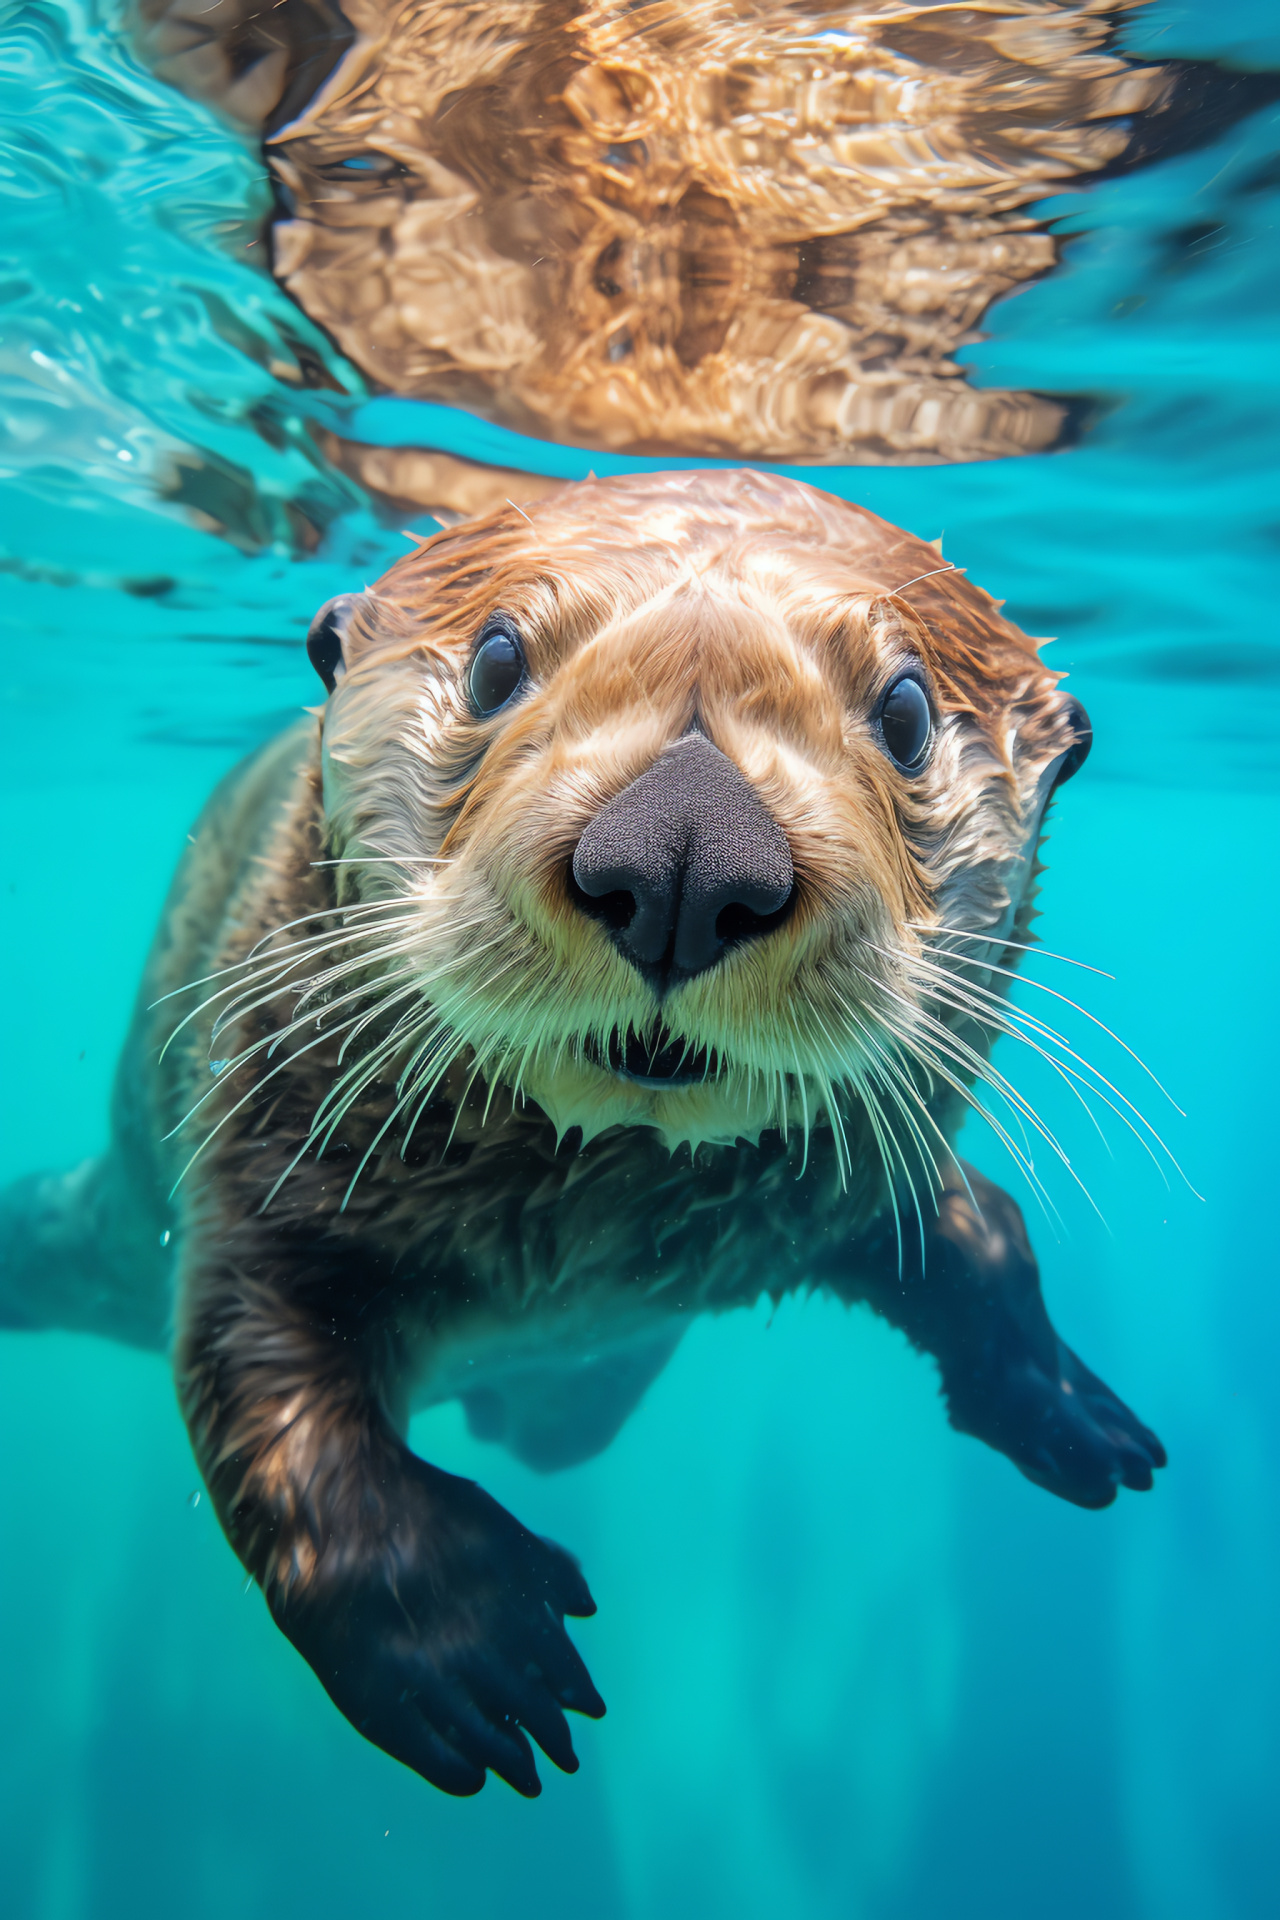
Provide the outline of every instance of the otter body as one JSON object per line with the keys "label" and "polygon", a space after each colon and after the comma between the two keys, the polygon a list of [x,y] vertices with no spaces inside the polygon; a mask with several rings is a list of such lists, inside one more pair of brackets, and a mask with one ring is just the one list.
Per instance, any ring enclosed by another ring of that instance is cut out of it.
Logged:
{"label": "otter body", "polygon": [[1025,942],[1043,807],[1087,746],[1087,723],[1024,638],[927,546],[807,487],[747,473],[595,483],[436,537],[372,590],[323,610],[309,643],[330,701],[223,781],[197,827],[167,903],[118,1079],[110,1153],[77,1173],[22,1182],[2,1197],[0,1307],[9,1325],[76,1325],[173,1350],[180,1401],[223,1526],[283,1628],[360,1731],[449,1792],[475,1792],[490,1767],[526,1794],[539,1790],[527,1733],[563,1768],[576,1766],[563,1710],[604,1711],[562,1622],[593,1605],[577,1565],[466,1483],[419,1461],[403,1439],[413,1407],[460,1397],[475,1431],[550,1469],[606,1446],[696,1315],[815,1285],[873,1306],[938,1361],[953,1424],[988,1441],[1049,1490],[1089,1507],[1150,1484],[1161,1446],[1056,1337],[1017,1206],[949,1151],[1001,1018],[1001,982]]}

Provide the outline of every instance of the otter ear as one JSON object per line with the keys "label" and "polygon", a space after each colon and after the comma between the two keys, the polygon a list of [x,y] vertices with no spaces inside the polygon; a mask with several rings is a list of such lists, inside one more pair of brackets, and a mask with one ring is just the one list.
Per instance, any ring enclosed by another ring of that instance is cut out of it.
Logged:
{"label": "otter ear", "polygon": [[1068,701],[1067,719],[1073,730],[1075,736],[1056,773],[1053,783],[1055,789],[1074,776],[1087,759],[1093,743],[1093,730],[1087,713],[1080,701],[1072,697]]}
{"label": "otter ear", "polygon": [[358,596],[353,594],[344,594],[331,599],[315,615],[308,631],[306,646],[310,662],[324,683],[327,692],[332,693],[338,678],[346,671],[345,640],[350,618]]}

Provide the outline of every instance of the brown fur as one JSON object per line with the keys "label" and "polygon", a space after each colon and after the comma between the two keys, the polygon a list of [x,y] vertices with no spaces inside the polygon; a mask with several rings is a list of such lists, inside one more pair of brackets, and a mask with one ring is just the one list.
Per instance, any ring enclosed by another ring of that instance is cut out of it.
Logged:
{"label": "brown fur", "polygon": [[[816,1283],[873,1303],[939,1359],[954,1421],[1003,1448],[1031,1477],[1088,1506],[1150,1481],[1160,1446],[1060,1343],[1047,1320],[1016,1207],[949,1154],[988,1028],[943,996],[929,1014],[928,938],[941,925],[975,936],[964,978],[995,986],[1026,926],[1042,812],[1079,722],[1033,644],[928,545],[800,484],[743,472],[591,483],[435,537],[357,599],[344,632],[345,670],[325,708],[227,779],[200,823],[166,909],[122,1071],[114,1151],[94,1174],[93,1249],[77,1180],[59,1247],[99,1263],[78,1323],[104,1326],[102,1272],[151,1271],[166,1223],[178,1254],[175,1369],[194,1448],[233,1545],[338,1703],[368,1735],[450,1791],[474,1791],[491,1765],[524,1791],[537,1790],[523,1725],[562,1766],[575,1764],[561,1709],[604,1710],[561,1625],[592,1602],[574,1565],[470,1487],[415,1460],[402,1439],[412,1405],[461,1395],[476,1427],[546,1468],[605,1445],[695,1314]],[[568,866],[585,827],[694,723],[753,786],[790,846],[796,901],[788,918],[659,997],[574,899]],[[917,774],[901,772],[874,732],[878,694],[911,662],[927,676],[937,717],[932,755]],[[524,636],[529,684],[491,720],[474,717],[463,688],[482,623],[501,610]],[[638,1084],[601,1065],[608,1036],[661,1023],[714,1063],[693,1085]],[[10,1203],[8,1312],[32,1312],[53,1242],[49,1198]]]}
{"label": "brown fur", "polygon": [[[654,1017],[653,998],[565,896],[564,866],[587,820],[695,718],[752,779],[792,843],[800,902],[788,938],[745,950],[680,997],[681,1033],[762,1074],[779,1069],[783,1044],[806,1051],[781,1009],[810,995],[841,942],[863,923],[883,941],[914,943],[908,924],[928,916],[1011,932],[1009,886],[1038,817],[1036,796],[1047,766],[1070,745],[1063,701],[1032,645],[961,575],[938,575],[938,554],[861,511],[789,482],[742,474],[586,485],[524,513],[508,510],[423,547],[359,605],[349,635],[351,668],[326,717],[326,807],[337,853],[435,855],[449,862],[423,889],[433,957],[474,1043],[523,1043],[525,1035],[493,1013],[465,969],[465,949],[494,937],[497,963],[541,984],[535,1000],[548,1045],[630,1018],[639,1030]],[[754,1127],[744,1107],[687,1125],[699,1102],[604,1089],[564,1059],[550,1082],[540,1054],[522,1081],[561,1125],[597,1129],[645,1113],[672,1138],[731,1140]],[[903,785],[872,740],[864,717],[893,664],[917,657],[928,669],[943,717],[937,751],[924,779]],[[525,633],[538,694],[493,726],[471,720],[459,691],[461,665],[486,610],[509,611]],[[848,971],[839,987],[865,1010],[869,984]],[[352,885],[377,891],[386,878],[354,867]],[[454,967],[448,923],[467,926]],[[403,818],[403,793],[422,803],[411,824]],[[817,1014],[847,1024],[819,998]]]}
{"label": "brown fur", "polygon": [[[164,1112],[174,1119],[204,1100],[168,1153],[174,1176],[203,1134],[211,1137],[178,1192],[221,1275],[228,1247],[292,1225],[342,1246],[374,1246],[398,1273],[453,1267],[487,1296],[478,1324],[536,1313],[548,1295],[576,1303],[597,1336],[617,1310],[617,1247],[636,1248],[638,1298],[620,1314],[628,1332],[656,1291],[661,1315],[739,1299],[743,1271],[799,1277],[825,1240],[863,1232],[888,1204],[884,1170],[857,1102],[843,1101],[844,1164],[820,1112],[840,1078],[822,1036],[848,1031],[847,1005],[875,1028],[879,990],[915,991],[858,942],[914,950],[916,922],[945,912],[994,935],[994,958],[1018,906],[1047,766],[1071,743],[1060,697],[1030,642],[928,546],[845,504],[792,483],[748,473],[587,484],[526,514],[512,509],[428,542],[359,601],[347,638],[349,667],[322,718],[319,764],[304,732],[268,854],[243,873],[202,966],[228,968],[301,914],[393,898],[409,902],[405,963],[431,976],[425,994],[464,1043],[406,1157],[389,1131],[340,1211],[349,1178],[390,1112],[391,1066],[365,1089],[324,1158],[305,1155],[257,1222],[258,1208],[303,1145],[336,1070],[338,1041],[252,1061],[209,1091],[207,1015],[166,1053]],[[581,1036],[656,1018],[653,994],[565,894],[567,859],[591,815],[686,728],[693,715],[754,781],[792,846],[800,900],[786,928],[685,987],[663,1011],[672,1030],[717,1049],[725,1067],[708,1085],[661,1092],[626,1083],[582,1057]],[[203,1404],[211,1374],[204,1282],[188,1274],[183,1354],[195,1427],[218,1431],[217,1455],[257,1456],[279,1430],[310,1446],[277,1347],[308,1346],[309,1309],[271,1344],[237,1322],[236,1343],[258,1355],[232,1412]],[[865,717],[879,685],[912,654],[929,669],[942,721],[933,764],[919,782],[895,774],[869,736]],[[526,638],[535,689],[495,722],[473,720],[461,691],[462,670],[486,613],[513,614]],[[717,1232],[689,1239],[690,1163],[668,1161],[670,1148],[761,1140],[766,1144],[694,1167],[702,1226],[714,1211]],[[432,1327],[402,1327],[421,1395],[452,1384]],[[226,1055],[276,1034],[289,1009],[273,998],[211,1048]],[[788,1193],[805,1147],[781,1140],[809,1116],[811,1178],[802,1198]],[[585,1152],[555,1152],[555,1140],[576,1127]],[[654,1268],[665,1242],[698,1255]],[[427,1323],[457,1313],[432,1289]],[[168,1005],[151,1016],[156,1043],[174,1018]],[[805,1252],[799,1270],[789,1249],[804,1216]],[[246,1557],[269,1584],[288,1575]],[[292,1484],[273,1455],[271,1486]]]}

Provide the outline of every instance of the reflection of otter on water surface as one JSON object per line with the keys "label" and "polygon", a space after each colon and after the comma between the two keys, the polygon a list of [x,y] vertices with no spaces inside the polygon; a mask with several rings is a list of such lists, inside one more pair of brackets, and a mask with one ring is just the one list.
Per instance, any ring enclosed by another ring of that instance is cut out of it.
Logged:
{"label": "reflection of otter on water surface", "polygon": [[[1049,396],[969,387],[955,358],[993,300],[1047,271],[1057,255],[1044,215],[1027,209],[1056,189],[1211,133],[1272,91],[1270,77],[1134,61],[1109,44],[1124,5],[1053,6],[1042,0],[999,0],[992,6],[597,5],[569,11],[546,0],[463,6],[432,0],[346,0],[347,27],[315,0],[258,13],[248,0],[176,0],[142,36],[161,73],[263,127],[283,212],[274,229],[275,274],[373,383],[397,394],[452,401],[528,434],[604,449],[722,455],[797,462],[966,460],[1038,450],[1061,440],[1071,408]],[[368,450],[337,453],[382,491],[450,505],[458,476]],[[334,71],[305,105],[326,58]]]}
{"label": "reflection of otter on water surface", "polygon": [[474,1792],[490,1767],[527,1793],[538,1789],[526,1732],[561,1766],[575,1765],[563,1709],[602,1710],[562,1619],[592,1609],[581,1573],[473,1486],[427,1466],[404,1443],[412,1407],[461,1397],[475,1430],[548,1469],[606,1446],[695,1316],[814,1286],[873,1307],[937,1360],[951,1418],[1059,1496],[1093,1508],[1150,1483],[1161,1445],[1056,1336],[1017,1206],[950,1150],[1006,1014],[1005,990],[1027,936],[1045,805],[1088,748],[1088,722],[1025,637],[927,545],[846,504],[780,478],[735,472],[586,484],[440,536],[316,620],[309,645],[329,702],[227,778],[200,821],[167,903],[119,1074],[110,1152],[72,1175],[29,1178],[0,1197],[0,1314],[9,1326],[70,1325],[161,1347],[173,1312],[178,1387],[201,1468],[229,1537],[286,1631],[359,1730],[442,1787]]}

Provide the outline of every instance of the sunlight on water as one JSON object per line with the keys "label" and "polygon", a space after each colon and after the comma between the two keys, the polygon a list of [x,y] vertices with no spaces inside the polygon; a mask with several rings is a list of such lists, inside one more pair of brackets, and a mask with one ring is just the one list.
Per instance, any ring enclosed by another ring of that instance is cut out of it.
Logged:
{"label": "sunlight on water", "polygon": [[[451,1804],[356,1738],[273,1627],[220,1535],[158,1361],[69,1336],[4,1336],[0,1875],[22,1920],[401,1911],[564,1920],[773,1920],[1261,1920],[1280,1904],[1274,1816],[1280,1676],[1271,1619],[1280,1560],[1280,1434],[1272,1376],[1277,1325],[1269,1214],[1280,778],[1280,643],[1276,631],[1280,109],[1268,107],[1201,149],[1052,203],[1069,241],[1061,270],[998,307],[966,360],[978,385],[1088,400],[1094,424],[1072,450],[971,466],[826,468],[812,478],[931,538],[1051,648],[1094,719],[1096,750],[1054,816],[1039,931],[1047,947],[1108,969],[1086,1000],[1171,1086],[1183,1122],[1114,1047],[1098,1057],[1162,1129],[1203,1203],[1113,1127],[1113,1161],[1048,1080],[1024,1082],[1061,1122],[1106,1223],[1056,1177],[1064,1228],[1033,1222],[1056,1320],[1168,1441],[1172,1461],[1155,1494],[1091,1515],[1055,1503],[945,1424],[932,1370],[881,1324],[815,1299],[699,1326],[606,1456],[547,1479],[468,1437],[456,1407],[418,1421],[415,1444],[581,1554],[601,1611],[576,1630],[611,1711],[576,1735],[584,1766],[530,1807],[494,1783],[475,1801]],[[0,616],[5,638],[6,1177],[99,1149],[113,1061],[170,867],[211,781],[318,694],[300,643],[317,604],[377,577],[405,542],[321,453],[308,424],[326,417],[358,430],[365,383],[259,266],[268,195],[256,147],[146,74],[93,6],[0,3]],[[1124,29],[1127,46],[1260,68],[1280,61],[1268,5],[1153,5]],[[968,1129],[967,1151],[1002,1178],[1001,1154]],[[455,415],[456,451],[489,444]]]}

